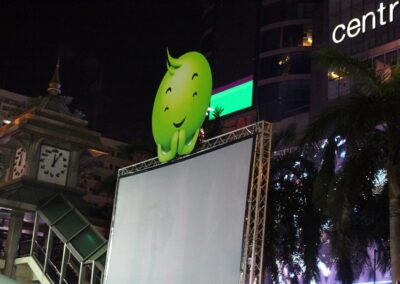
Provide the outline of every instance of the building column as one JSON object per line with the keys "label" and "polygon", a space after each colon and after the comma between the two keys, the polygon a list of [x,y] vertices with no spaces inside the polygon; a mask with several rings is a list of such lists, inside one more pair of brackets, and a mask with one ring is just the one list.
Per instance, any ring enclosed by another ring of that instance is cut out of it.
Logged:
{"label": "building column", "polygon": [[9,224],[6,245],[6,260],[4,273],[6,276],[13,277],[14,269],[14,264],[17,253],[20,238],[22,229],[24,213],[23,211],[13,210],[11,212],[11,216]]}
{"label": "building column", "polygon": [[81,153],[84,151],[78,150],[74,150],[70,152],[70,163],[69,161],[70,167],[68,171],[68,175],[67,178],[66,185],[72,187],[76,187],[78,182],[79,168],[80,162],[79,164]]}
{"label": "building column", "polygon": [[69,255],[69,251],[66,244],[64,244],[64,246],[62,260],[60,272],[60,275],[59,284],[63,284],[65,283],[64,280],[65,277],[68,264]]}

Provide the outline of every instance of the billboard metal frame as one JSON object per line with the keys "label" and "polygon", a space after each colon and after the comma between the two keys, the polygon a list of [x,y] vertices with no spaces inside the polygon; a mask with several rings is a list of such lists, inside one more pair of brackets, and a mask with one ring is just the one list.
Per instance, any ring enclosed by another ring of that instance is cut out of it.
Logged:
{"label": "billboard metal frame", "polygon": [[[241,264],[241,275],[240,284],[259,284],[263,283],[263,261],[265,230],[267,207],[267,200],[271,151],[272,123],[261,121],[207,140],[201,143],[196,151],[190,155],[197,155],[202,152],[210,150],[238,140],[253,136],[255,140],[252,156],[252,162],[250,172],[250,177],[246,211],[245,216],[242,257]],[[148,170],[161,165],[157,157],[118,170],[118,178],[129,175]],[[185,159],[189,156],[178,157],[174,160]]]}

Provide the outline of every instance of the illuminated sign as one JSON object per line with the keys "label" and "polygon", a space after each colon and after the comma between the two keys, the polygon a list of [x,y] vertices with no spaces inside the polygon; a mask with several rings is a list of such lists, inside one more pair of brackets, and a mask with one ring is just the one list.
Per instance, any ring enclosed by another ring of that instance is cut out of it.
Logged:
{"label": "illuminated sign", "polygon": [[213,95],[211,96],[210,109],[210,120],[214,119],[213,115],[213,111],[218,107],[223,109],[221,116],[224,116],[234,112],[242,110],[252,106],[253,83],[252,76],[247,77],[242,79],[234,82],[230,84],[217,89],[213,91]]}
{"label": "illuminated sign", "polygon": [[191,153],[195,146],[201,126],[205,119],[205,114],[209,106],[212,87],[212,76],[210,67],[206,58],[201,54],[197,52],[189,52],[184,54],[178,58],[173,58],[167,50],[168,57],[167,60],[167,70],[159,86],[154,103],[152,115],[152,130],[154,139],[157,145],[157,149],[158,157],[160,162],[166,162],[171,160],[177,155],[185,155]]}
{"label": "illuminated sign", "polygon": [[[335,27],[332,33],[332,38],[333,42],[337,44],[342,42],[346,37],[353,38],[357,36],[361,33],[365,33],[368,27],[374,30],[377,26],[377,21],[380,26],[385,26],[389,21],[389,23],[393,22],[394,18],[394,14],[395,8],[399,5],[400,1],[395,1],[394,3],[390,3],[389,7],[386,7],[384,3],[381,2],[376,12],[372,11],[365,14],[360,18],[354,18],[350,20],[347,24],[340,24]],[[388,19],[384,16],[388,14]]]}

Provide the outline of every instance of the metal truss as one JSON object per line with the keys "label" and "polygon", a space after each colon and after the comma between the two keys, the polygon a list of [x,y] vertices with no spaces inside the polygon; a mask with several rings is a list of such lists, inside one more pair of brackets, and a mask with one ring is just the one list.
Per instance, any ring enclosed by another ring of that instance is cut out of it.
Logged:
{"label": "metal truss", "polygon": [[[255,136],[255,141],[252,160],[250,182],[250,187],[247,198],[247,205],[245,221],[245,232],[243,238],[243,246],[241,266],[241,275],[240,284],[261,284],[263,280],[263,256],[267,207],[267,197],[268,189],[271,148],[272,124],[264,121],[263,121],[235,130],[207,140],[200,144],[194,155],[246,137]],[[156,157],[137,164],[120,169],[118,173],[119,177],[143,171],[157,166],[161,164]],[[182,157],[178,157],[176,160],[182,159]]]}
{"label": "metal truss", "polygon": [[[220,146],[230,142],[236,141],[243,138],[255,135],[257,131],[263,123],[268,123],[266,122],[260,122],[229,132],[223,134],[219,136],[206,140],[200,144],[197,149],[191,155],[187,155],[182,157],[178,157],[174,160],[179,160],[183,158],[186,158],[191,156]],[[124,168],[119,169],[118,174],[119,177],[140,172],[161,165],[157,158],[153,158]]]}
{"label": "metal truss", "polygon": [[259,284],[263,283],[263,260],[267,203],[270,162],[271,152],[271,147],[272,125],[266,122],[260,122],[256,124],[256,133],[251,172],[250,188],[247,199],[247,208],[245,225],[244,247],[241,270],[241,284]]}

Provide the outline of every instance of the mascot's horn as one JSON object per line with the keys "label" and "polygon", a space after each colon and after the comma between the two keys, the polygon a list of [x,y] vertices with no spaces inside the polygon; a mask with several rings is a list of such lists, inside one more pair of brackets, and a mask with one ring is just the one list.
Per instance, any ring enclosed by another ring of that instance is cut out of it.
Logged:
{"label": "mascot's horn", "polygon": [[182,66],[182,63],[179,62],[179,59],[176,59],[171,56],[167,47],[167,65],[168,65],[176,69]]}

